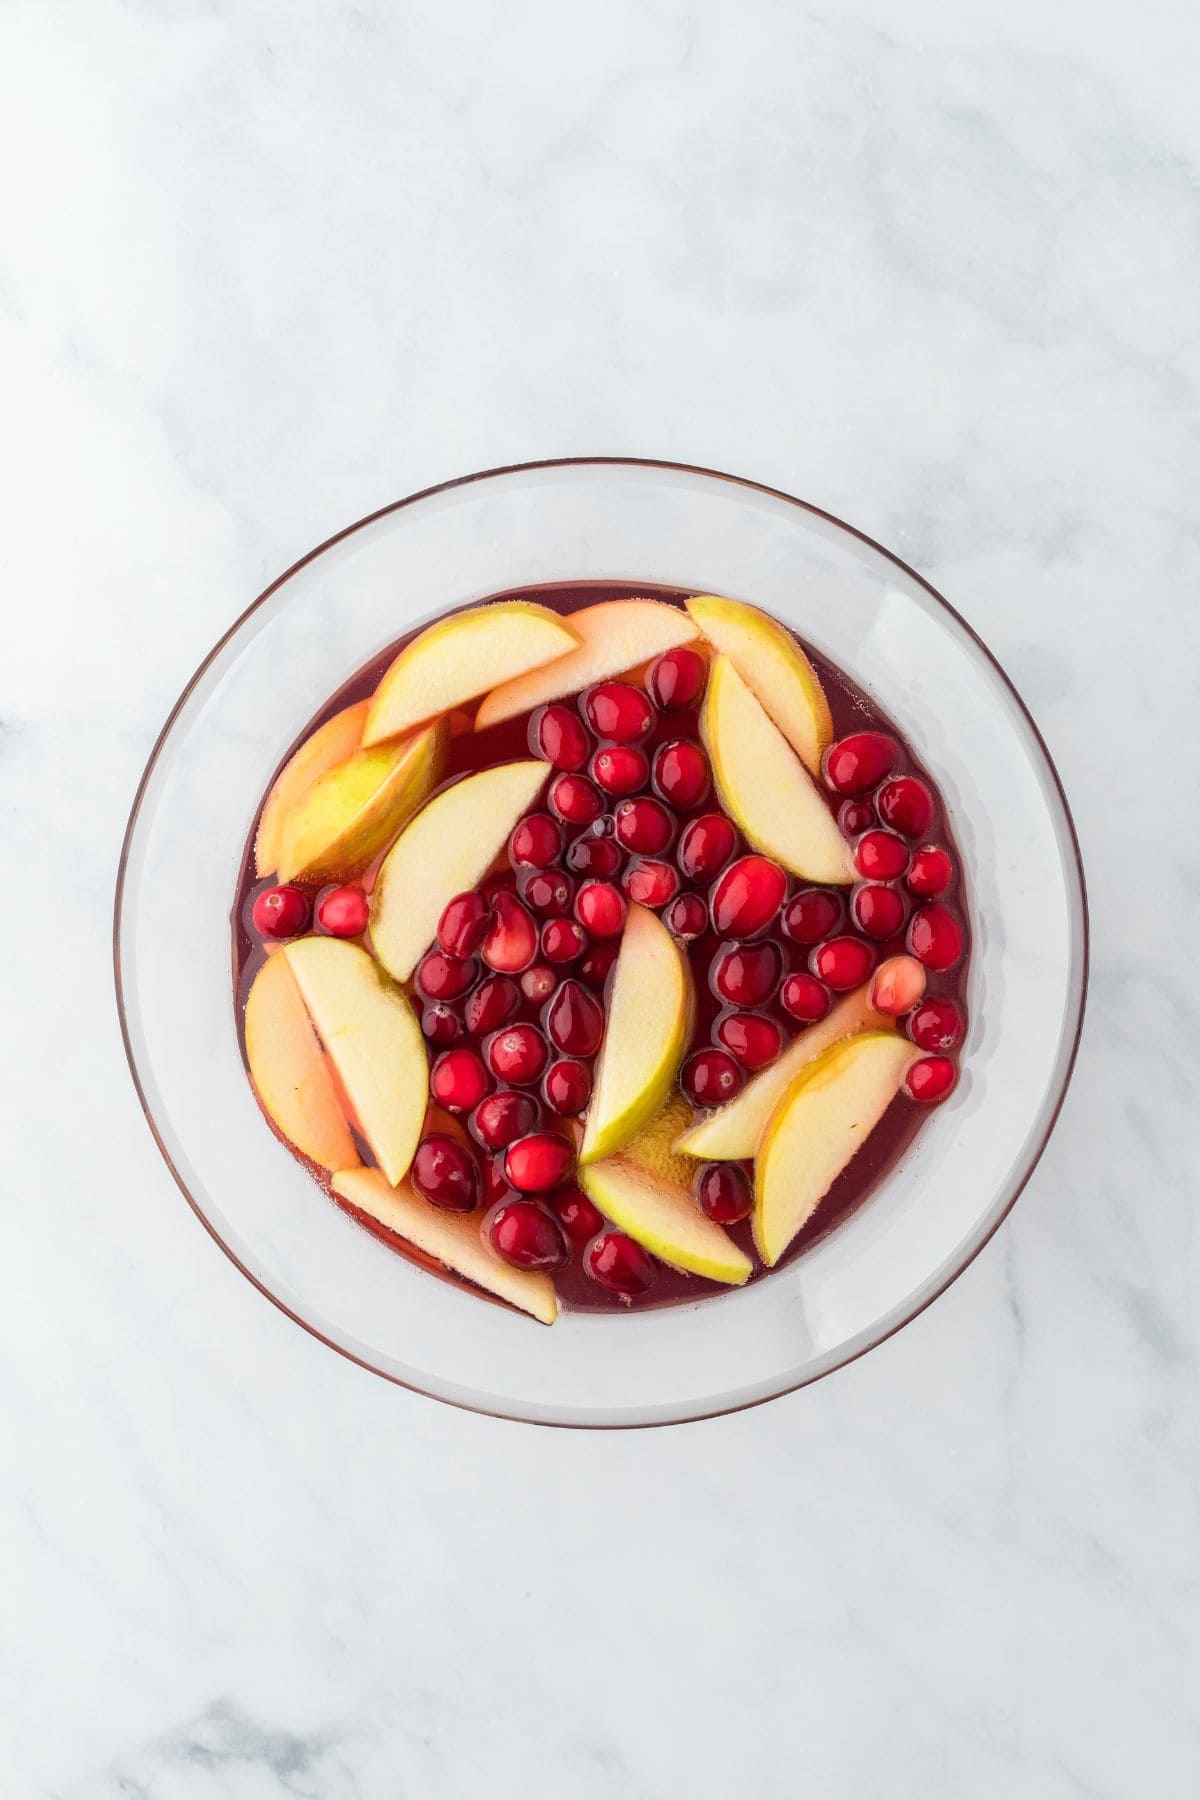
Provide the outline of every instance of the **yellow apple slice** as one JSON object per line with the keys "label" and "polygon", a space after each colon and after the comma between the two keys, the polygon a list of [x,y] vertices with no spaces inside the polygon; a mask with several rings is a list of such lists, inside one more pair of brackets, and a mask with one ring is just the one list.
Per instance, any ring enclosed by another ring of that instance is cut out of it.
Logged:
{"label": "yellow apple slice", "polygon": [[871,1007],[869,982],[839,998],[824,1019],[805,1028],[775,1062],[758,1073],[736,1097],[692,1126],[674,1143],[676,1152],[704,1160],[738,1160],[753,1157],[769,1120],[782,1094],[803,1069],[836,1043],[863,1030],[888,1030],[895,1022]]}
{"label": "yellow apple slice", "polygon": [[362,741],[369,746],[390,739],[487,692],[501,682],[514,680],[578,648],[579,638],[569,622],[542,605],[526,601],[505,601],[459,611],[429,627],[401,651],[384,675],[371,703]]}
{"label": "yellow apple slice", "polygon": [[557,1317],[556,1289],[549,1274],[517,1270],[494,1254],[482,1235],[480,1213],[455,1213],[435,1207],[421,1197],[407,1181],[393,1189],[376,1170],[350,1168],[333,1174],[331,1185],[335,1193],[403,1239],[452,1270],[549,1326]]}
{"label": "yellow apple slice", "polygon": [[753,1271],[749,1258],[735,1245],[722,1228],[701,1214],[691,1192],[620,1155],[597,1162],[581,1170],[579,1179],[586,1193],[617,1227],[635,1239],[654,1256],[676,1268],[723,1283],[740,1286]]}
{"label": "yellow apple slice", "polygon": [[278,866],[280,837],[285,822],[321,776],[350,757],[359,747],[370,702],[362,701],[344,709],[323,724],[297,749],[277,778],[263,807],[255,844],[256,875],[261,879],[271,874]]}
{"label": "yellow apple slice", "polygon": [[789,632],[773,618],[748,604],[712,595],[703,595],[687,600],[687,610],[716,649],[727,657],[813,776],[820,777],[822,757],[832,740],[833,730],[829,706],[817,673]]}
{"label": "yellow apple slice", "polygon": [[300,879],[311,882],[348,879],[364,870],[427,797],[444,772],[449,742],[448,724],[440,720],[396,744],[360,750],[321,776],[279,827],[277,865],[280,880]]}
{"label": "yellow apple slice", "polygon": [[599,1054],[592,1097],[580,1154],[580,1163],[592,1163],[611,1156],[629,1142],[660,1109],[668,1095],[688,1038],[692,1008],[692,990],[687,956],[656,915],[640,905],[630,905],[613,974],[605,1033]]}
{"label": "yellow apple slice", "polygon": [[539,669],[492,688],[479,707],[475,721],[477,731],[519,715],[549,701],[579,692],[597,681],[624,673],[669,649],[696,639],[699,629],[684,612],[661,601],[633,598],[596,603],[570,615],[569,623],[581,641],[576,649]]}
{"label": "yellow apple slice", "polygon": [[548,775],[548,765],[539,761],[522,761],[496,765],[467,776],[433,798],[404,829],[381,866],[371,901],[371,936],[374,953],[397,981],[406,981],[433,940],[439,918],[450,898],[475,887],[490,867],[518,819],[532,806]]}
{"label": "yellow apple slice", "polygon": [[699,726],[724,806],[754,847],[796,874],[813,881],[833,884],[850,883],[858,879],[850,850],[822,794],[789,743],[724,654],[714,658]]}
{"label": "yellow apple slice", "polygon": [[418,1142],[428,1100],[428,1063],[420,1027],[407,998],[388,981],[371,957],[358,946],[337,938],[310,936],[285,945],[277,960],[286,961],[309,1015],[353,1109],[355,1119],[388,1181],[395,1186],[408,1170]]}
{"label": "yellow apple slice", "polygon": [[266,1113],[285,1138],[310,1159],[325,1169],[351,1167],[360,1161],[339,1101],[333,1076],[285,958],[278,954],[269,958],[256,975],[247,997],[244,1019],[246,1054],[253,1086]]}
{"label": "yellow apple slice", "polygon": [[897,1094],[908,1067],[920,1052],[893,1032],[864,1032],[830,1048],[798,1076],[781,1098],[763,1136],[756,1159],[754,1240],[765,1263],[774,1265],[878,1123]]}

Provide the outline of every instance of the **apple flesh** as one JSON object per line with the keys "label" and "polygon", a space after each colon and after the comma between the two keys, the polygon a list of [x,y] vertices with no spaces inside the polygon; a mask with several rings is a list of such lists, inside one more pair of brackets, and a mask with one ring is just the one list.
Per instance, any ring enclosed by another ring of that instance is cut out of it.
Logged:
{"label": "apple flesh", "polygon": [[545,606],[525,601],[508,601],[462,610],[431,626],[403,649],[384,675],[371,703],[362,741],[369,746],[390,739],[482,695],[499,683],[515,679],[578,648],[579,638],[570,624]]}
{"label": "apple flesh", "polygon": [[832,718],[826,697],[815,669],[785,628],[766,614],[748,604],[706,594],[686,601],[688,612],[717,650],[727,657],[814,778],[820,777],[822,759],[833,738]]}
{"label": "apple flesh", "polygon": [[662,1261],[685,1272],[732,1285],[742,1284],[752,1272],[751,1262],[720,1227],[700,1213],[691,1191],[620,1155],[592,1164],[580,1171],[579,1182],[593,1202],[616,1225]]}
{"label": "apple flesh", "polygon": [[274,782],[261,813],[255,845],[256,875],[261,879],[275,872],[278,866],[280,837],[285,821],[298,810],[303,800],[321,776],[353,755],[359,746],[370,702],[362,701],[344,709],[320,726],[295,752]]}
{"label": "apple flesh", "polygon": [[629,908],[612,979],[605,1032],[596,1067],[593,1093],[579,1159],[584,1164],[610,1157],[630,1141],[657,1114],[667,1098],[688,1039],[692,1010],[692,986],[687,956],[654,912],[633,903]]}
{"label": "apple flesh", "polygon": [[626,672],[669,649],[694,640],[699,629],[686,614],[663,602],[640,598],[600,602],[570,615],[569,623],[580,641],[577,648],[555,661],[514,680],[493,687],[479,707],[475,723],[478,731],[557,699],[578,693],[596,682]]}
{"label": "apple flesh", "polygon": [[903,1078],[919,1051],[893,1032],[863,1032],[829,1048],[786,1089],[764,1132],[755,1164],[754,1239],[765,1264],[775,1265],[802,1226],[810,1219],[838,1175],[857,1153],[899,1092]]}
{"label": "apple flesh", "polygon": [[360,1161],[338,1097],[335,1080],[285,957],[279,952],[269,957],[255,977],[247,997],[244,1019],[244,1041],[252,1083],[263,1109],[279,1131],[301,1153],[325,1169],[351,1168]]}
{"label": "apple flesh", "polygon": [[684,1189],[690,1189],[695,1172],[695,1164],[674,1148],[676,1141],[689,1125],[693,1115],[692,1106],[676,1089],[668,1097],[661,1109],[621,1151],[624,1160],[646,1170],[662,1180]]}
{"label": "apple flesh", "polygon": [[725,808],[755,848],[807,880],[828,884],[852,883],[858,878],[850,850],[822,794],[794,750],[726,656],[715,657],[699,726],[711,761],[714,778]]}
{"label": "apple flesh", "polygon": [[281,881],[344,881],[362,872],[411,816],[441,779],[449,746],[449,725],[440,720],[396,744],[360,750],[321,776],[279,827],[278,870]]}

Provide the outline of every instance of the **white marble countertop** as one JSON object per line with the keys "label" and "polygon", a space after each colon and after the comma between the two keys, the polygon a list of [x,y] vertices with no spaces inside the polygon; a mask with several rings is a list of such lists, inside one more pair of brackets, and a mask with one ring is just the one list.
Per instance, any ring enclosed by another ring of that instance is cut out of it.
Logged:
{"label": "white marble countertop", "polygon": [[[0,11],[0,343],[4,506],[0,696],[6,1229],[0,1335],[0,1783],[7,1800],[505,1800],[515,1796],[791,1800],[1188,1800],[1200,1790],[1197,1540],[1200,1273],[1196,1250],[1197,907],[1200,169],[1196,11],[1181,0],[1108,5],[861,0],[821,12],[769,0],[619,0],[600,8],[365,0],[354,6],[10,0]],[[293,1327],[235,1272],[184,1207],[140,1117],[118,1038],[108,953],[115,860],[132,792],[162,717],[208,646],[267,580],[330,531],[404,492],[476,467],[572,451],[657,455],[713,465],[786,487],[855,522],[927,573],[995,648],[1042,724],[1077,814],[1094,905],[1093,997],[1078,1073],[1055,1138],[1015,1215],[955,1288],[895,1340],[810,1392],[710,1425],[625,1435],[542,1432],[464,1415],[375,1381]]]}

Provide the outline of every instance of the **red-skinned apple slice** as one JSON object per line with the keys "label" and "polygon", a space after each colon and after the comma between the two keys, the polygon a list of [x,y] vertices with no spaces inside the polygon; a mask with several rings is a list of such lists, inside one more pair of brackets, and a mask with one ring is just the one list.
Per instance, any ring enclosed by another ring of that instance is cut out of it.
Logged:
{"label": "red-skinned apple slice", "polygon": [[352,756],[360,745],[369,702],[362,701],[344,709],[323,724],[298,748],[275,780],[261,813],[255,845],[256,874],[261,880],[278,868],[280,835],[286,820],[298,810],[303,800],[321,776]]}
{"label": "red-skinned apple slice", "polygon": [[424,801],[443,775],[449,743],[449,727],[443,719],[394,744],[359,751],[322,775],[281,823],[278,836],[278,870],[281,881],[345,881],[362,872]]}
{"label": "red-skinned apple slice", "polygon": [[264,1110],[283,1136],[306,1156],[325,1169],[350,1168],[360,1161],[337,1092],[337,1085],[285,956],[277,953],[268,957],[251,985],[245,1008],[245,1049],[253,1085]]}

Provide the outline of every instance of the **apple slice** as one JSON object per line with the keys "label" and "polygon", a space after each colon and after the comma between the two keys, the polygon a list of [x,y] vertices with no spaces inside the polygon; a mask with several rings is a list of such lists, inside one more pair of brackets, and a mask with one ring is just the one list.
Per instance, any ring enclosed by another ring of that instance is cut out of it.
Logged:
{"label": "apple slice", "polygon": [[613,974],[605,1033],[597,1062],[593,1093],[580,1154],[581,1164],[607,1158],[628,1143],[661,1108],[668,1095],[688,1038],[692,1009],[692,990],[687,956],[656,915],[640,905],[630,905]]}
{"label": "apple slice", "polygon": [[407,1172],[417,1145],[428,1100],[428,1067],[424,1042],[417,1019],[406,997],[394,988],[365,950],[342,939],[312,936],[284,945],[276,960],[285,960],[362,1131],[388,1181],[395,1186]]}
{"label": "apple slice", "polygon": [[738,1160],[754,1157],[763,1133],[780,1097],[800,1072],[833,1045],[863,1030],[888,1030],[896,1022],[877,1011],[870,1004],[870,982],[840,998],[823,1020],[806,1027],[773,1064],[759,1072],[736,1097],[698,1122],[676,1140],[674,1148],[679,1153],[704,1160]]}
{"label": "apple slice", "polygon": [[403,1239],[452,1270],[546,1324],[553,1324],[557,1315],[556,1289],[549,1274],[514,1269],[494,1254],[482,1236],[480,1213],[455,1213],[435,1207],[418,1195],[407,1181],[393,1189],[375,1169],[351,1168],[333,1174],[331,1185],[335,1193]]}
{"label": "apple slice", "polygon": [[261,879],[273,873],[278,866],[280,836],[284,823],[323,774],[348,758],[359,748],[369,703],[364,700],[342,710],[317,729],[295,752],[276,779],[261,813],[255,846],[256,875]]}
{"label": "apple slice", "polygon": [[699,628],[684,612],[661,601],[634,598],[596,603],[570,615],[569,623],[581,641],[576,649],[541,668],[497,686],[488,693],[476,713],[476,730],[481,730],[563,696],[577,693],[597,681],[622,674],[671,648],[696,639]]}
{"label": "apple slice", "polygon": [[287,1140],[325,1170],[352,1167],[360,1160],[338,1098],[334,1079],[286,959],[280,953],[269,957],[253,980],[245,1006],[245,1047],[252,1082],[264,1111]]}
{"label": "apple slice", "polygon": [[548,776],[548,766],[542,761],[522,761],[496,765],[463,778],[434,797],[404,829],[381,866],[371,900],[371,938],[375,954],[397,981],[406,981],[433,940],[441,913],[451,898],[475,887],[490,867],[518,819],[531,807]]}
{"label": "apple slice", "polygon": [[714,658],[699,726],[724,806],[754,846],[797,875],[822,883],[851,883],[858,878],[849,848],[822,794],[789,743],[724,654]]}
{"label": "apple slice", "polygon": [[773,618],[748,604],[712,595],[701,595],[686,601],[687,610],[717,650],[727,656],[814,778],[820,776],[822,759],[834,736],[829,705],[816,671],[788,631]]}
{"label": "apple slice", "polygon": [[448,725],[440,720],[396,744],[360,750],[319,777],[295,809],[283,819],[279,828],[277,863],[280,880],[345,881],[364,870],[425,799],[443,775],[449,743]]}
{"label": "apple slice", "polygon": [[752,1272],[752,1263],[721,1228],[701,1213],[691,1192],[620,1155],[593,1164],[581,1170],[579,1179],[586,1193],[613,1223],[661,1260],[678,1269],[731,1285],[741,1285]]}
{"label": "apple slice", "polygon": [[390,739],[487,692],[499,683],[516,679],[578,648],[579,639],[571,624],[544,606],[526,601],[505,601],[459,611],[429,627],[401,651],[384,675],[371,703],[362,741],[369,746]]}
{"label": "apple slice", "polygon": [[649,1172],[661,1180],[686,1190],[690,1189],[697,1165],[675,1149],[676,1141],[689,1125],[693,1117],[693,1108],[676,1088],[658,1112],[625,1147],[621,1153],[624,1160]]}
{"label": "apple slice", "polygon": [[829,1048],[786,1089],[766,1128],[756,1159],[754,1237],[763,1261],[774,1265],[882,1117],[899,1090],[906,1071],[920,1052],[894,1032],[863,1032]]}

